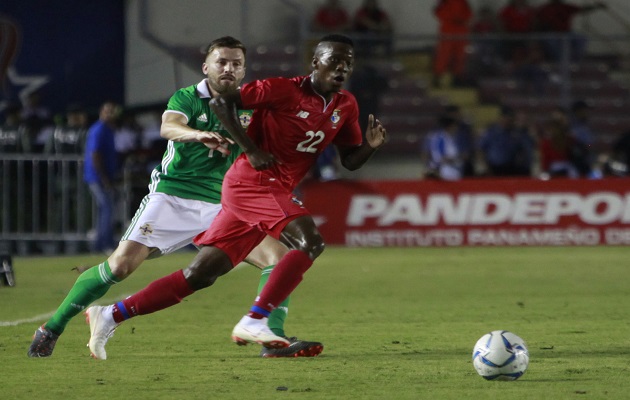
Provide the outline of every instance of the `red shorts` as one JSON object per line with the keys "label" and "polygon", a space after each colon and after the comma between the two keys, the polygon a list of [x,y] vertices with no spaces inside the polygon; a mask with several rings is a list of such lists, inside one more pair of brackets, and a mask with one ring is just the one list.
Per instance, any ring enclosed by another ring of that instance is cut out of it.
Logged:
{"label": "red shorts", "polygon": [[269,181],[264,184],[245,182],[234,182],[226,179],[223,184],[222,193],[222,209],[212,223],[209,229],[195,237],[194,241],[196,245],[209,245],[222,249],[232,260],[233,265],[237,265],[263,240],[266,235],[279,239],[282,231],[289,222],[296,218],[310,213],[295,196],[276,181]]}

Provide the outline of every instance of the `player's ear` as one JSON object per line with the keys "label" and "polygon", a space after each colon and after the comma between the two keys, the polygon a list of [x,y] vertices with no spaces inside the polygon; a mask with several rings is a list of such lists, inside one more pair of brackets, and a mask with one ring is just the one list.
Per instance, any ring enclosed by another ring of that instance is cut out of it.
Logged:
{"label": "player's ear", "polygon": [[314,56],[311,63],[311,66],[313,70],[317,69],[317,68],[319,61],[318,57]]}
{"label": "player's ear", "polygon": [[207,75],[208,67],[206,63],[203,63],[202,66],[202,71],[204,75]]}

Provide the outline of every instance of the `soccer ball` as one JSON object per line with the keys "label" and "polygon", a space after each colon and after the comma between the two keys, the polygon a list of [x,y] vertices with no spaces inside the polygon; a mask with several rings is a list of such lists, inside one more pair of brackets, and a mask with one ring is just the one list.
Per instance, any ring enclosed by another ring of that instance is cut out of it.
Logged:
{"label": "soccer ball", "polygon": [[507,331],[496,330],[482,336],[477,342],[474,347],[472,355],[473,365],[478,374],[487,380],[500,380],[504,381],[517,379],[524,374],[528,367],[529,359],[529,353],[525,342],[519,336]]}

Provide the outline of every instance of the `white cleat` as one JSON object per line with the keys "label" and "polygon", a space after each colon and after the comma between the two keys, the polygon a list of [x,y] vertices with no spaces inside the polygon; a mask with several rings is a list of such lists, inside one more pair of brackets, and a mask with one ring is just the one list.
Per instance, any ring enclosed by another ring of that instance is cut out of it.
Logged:
{"label": "white cleat", "polygon": [[108,319],[102,312],[109,307],[96,306],[92,306],[85,311],[86,321],[90,326],[90,332],[91,334],[88,346],[91,352],[91,356],[96,359],[100,359],[105,360],[107,357],[105,346],[109,338],[113,335],[116,328],[119,324],[113,321],[113,317]]}
{"label": "white cleat", "polygon": [[245,315],[234,328],[232,334],[232,340],[238,345],[242,346],[251,343],[256,343],[268,348],[284,348],[289,346],[290,342],[285,338],[274,334],[269,328],[267,324],[268,318],[259,319],[255,319]]}

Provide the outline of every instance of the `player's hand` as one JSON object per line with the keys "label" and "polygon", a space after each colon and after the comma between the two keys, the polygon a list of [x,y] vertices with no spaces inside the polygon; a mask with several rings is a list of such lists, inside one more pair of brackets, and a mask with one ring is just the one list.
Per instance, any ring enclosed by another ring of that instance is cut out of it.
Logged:
{"label": "player's hand", "polygon": [[218,133],[210,131],[209,132],[203,131],[197,132],[197,140],[202,143],[207,147],[211,149],[216,150],[226,155],[230,155],[230,151],[227,145],[235,143],[232,139],[224,137]]}
{"label": "player's hand", "polygon": [[370,114],[368,118],[368,127],[366,131],[366,139],[369,145],[374,149],[378,148],[384,144],[387,140],[387,134],[386,130],[378,119],[375,118],[373,114]]}
{"label": "player's hand", "polygon": [[254,169],[258,171],[265,170],[271,168],[274,164],[279,163],[272,154],[259,149],[249,152],[245,153],[251,165]]}

